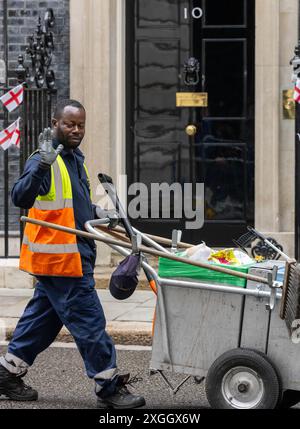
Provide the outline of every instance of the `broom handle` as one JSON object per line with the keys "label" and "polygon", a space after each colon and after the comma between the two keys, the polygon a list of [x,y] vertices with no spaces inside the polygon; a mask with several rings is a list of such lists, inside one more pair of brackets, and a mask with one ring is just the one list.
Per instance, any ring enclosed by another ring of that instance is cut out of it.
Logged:
{"label": "broom handle", "polygon": [[[119,232],[115,232],[116,228],[115,228],[112,230],[107,227],[108,226],[102,225],[96,225],[95,228],[98,229],[103,232],[110,235],[116,239],[118,239],[125,242],[130,243],[130,239],[127,237],[121,234],[121,230],[119,234]],[[125,229],[124,232],[125,234]]]}
{"label": "broom handle", "polygon": [[[147,234],[148,233],[142,233],[147,237],[160,243],[172,246],[172,240],[159,236]],[[187,249],[192,247],[195,245],[183,242],[179,242],[177,243],[178,247],[185,248]],[[125,229],[119,226],[118,226],[113,229],[116,231],[122,233],[126,233]],[[106,228],[105,225],[104,228]]]}
{"label": "broom handle", "polygon": [[[238,277],[252,281],[260,283],[268,284],[268,280],[264,278],[240,272],[235,271],[230,269],[190,260],[166,253],[151,249],[145,246],[139,246],[139,250],[142,252],[172,260],[190,265],[207,269]],[[71,228],[64,226],[22,216],[21,221],[41,226],[43,227],[57,230],[75,235],[94,240],[103,242],[109,245],[120,246],[129,249],[133,249],[130,243],[119,241],[104,237],[100,237],[95,234]]]}

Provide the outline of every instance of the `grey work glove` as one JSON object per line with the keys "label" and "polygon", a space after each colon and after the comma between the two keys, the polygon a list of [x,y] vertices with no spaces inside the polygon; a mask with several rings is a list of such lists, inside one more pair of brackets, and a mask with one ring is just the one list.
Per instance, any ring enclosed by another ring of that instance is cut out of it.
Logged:
{"label": "grey work glove", "polygon": [[52,135],[51,128],[45,128],[43,132],[39,135],[39,152],[41,156],[41,165],[45,167],[50,167],[55,161],[57,157],[61,152],[64,147],[61,143],[55,150],[52,144]]}
{"label": "grey work glove", "polygon": [[96,206],[96,214],[99,219],[108,218],[109,218],[109,226],[108,224],[109,229],[116,227],[118,224],[120,219],[118,213],[114,210],[107,210],[103,209],[99,206]]}

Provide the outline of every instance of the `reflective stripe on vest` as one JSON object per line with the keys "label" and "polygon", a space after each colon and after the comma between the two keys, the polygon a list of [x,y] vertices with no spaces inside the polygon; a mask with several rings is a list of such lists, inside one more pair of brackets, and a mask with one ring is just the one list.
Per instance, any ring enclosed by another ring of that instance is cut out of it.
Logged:
{"label": "reflective stripe on vest", "polygon": [[[59,231],[31,224],[26,224],[20,257],[20,269],[35,275],[76,277],[82,277],[82,269],[81,258],[77,244],[76,236]],[[50,189],[47,195],[37,197],[33,206],[29,211],[28,216],[35,219],[48,221],[73,228],[75,228],[75,222],[73,206],[72,190],[72,186],[69,174],[62,157],[59,155],[56,161],[51,167],[51,182]]]}
{"label": "reflective stripe on vest", "polygon": [[51,182],[50,189],[47,195],[43,196],[38,196],[36,199],[33,207],[42,210],[57,210],[65,208],[73,208],[72,187],[70,177],[64,162],[59,155],[56,162],[51,166]]}
{"label": "reflective stripe on vest", "polygon": [[24,235],[23,244],[27,245],[31,252],[42,253],[56,254],[71,253],[77,253],[78,249],[77,244],[37,244],[29,242],[28,237]]}

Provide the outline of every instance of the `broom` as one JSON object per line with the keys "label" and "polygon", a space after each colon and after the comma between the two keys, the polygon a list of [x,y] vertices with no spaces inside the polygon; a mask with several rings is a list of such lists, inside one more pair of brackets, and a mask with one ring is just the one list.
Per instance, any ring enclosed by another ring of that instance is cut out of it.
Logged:
{"label": "broom", "polygon": [[[285,275],[282,289],[283,291],[281,301],[280,317],[285,320],[288,329],[290,334],[292,333],[294,320],[300,319],[300,264],[295,260],[289,258],[286,264]],[[253,275],[235,271],[231,269],[218,266],[213,266],[209,264],[180,257],[149,248],[144,245],[139,246],[139,251],[153,255],[173,260],[191,265],[216,271],[253,281],[259,283],[270,285],[269,279]],[[22,216],[21,221],[57,230],[98,241],[100,241],[110,245],[120,246],[125,248],[132,249],[131,244],[123,241],[119,241],[104,237],[99,237],[98,235],[83,231],[43,221]]]}

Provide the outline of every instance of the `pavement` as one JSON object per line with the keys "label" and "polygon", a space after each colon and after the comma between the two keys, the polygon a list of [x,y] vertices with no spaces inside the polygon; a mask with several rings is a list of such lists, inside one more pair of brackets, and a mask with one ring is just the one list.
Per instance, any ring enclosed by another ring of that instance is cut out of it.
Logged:
{"label": "pavement", "polygon": [[[107,322],[107,332],[113,337],[115,344],[152,346],[152,324],[156,300],[155,294],[150,290],[136,290],[131,297],[123,301],[119,301],[112,297],[108,289],[96,289],[103,307]],[[0,341],[9,341],[15,328],[17,323],[34,292],[34,289],[16,289],[0,288]],[[55,340],[61,342],[72,342],[73,338],[64,326]]]}

